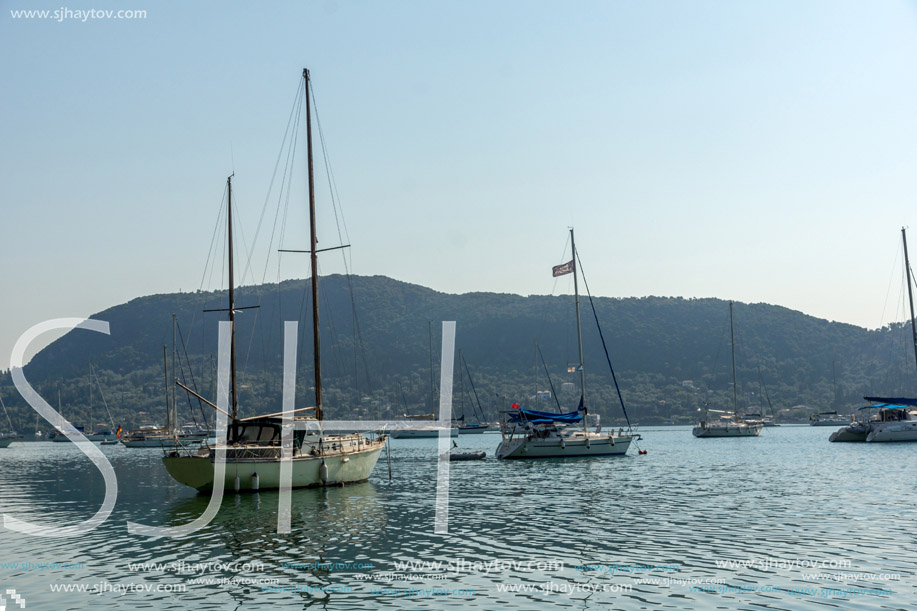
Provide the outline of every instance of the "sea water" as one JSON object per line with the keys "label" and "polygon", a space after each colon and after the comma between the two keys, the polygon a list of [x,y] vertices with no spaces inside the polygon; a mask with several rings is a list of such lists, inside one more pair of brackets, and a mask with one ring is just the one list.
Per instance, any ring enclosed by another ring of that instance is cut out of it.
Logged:
{"label": "sea water", "polygon": [[[4,530],[0,533],[0,593],[9,609],[113,609],[243,609],[265,604],[280,608],[366,609],[387,608],[804,609],[912,609],[917,593],[917,444],[832,444],[827,441],[831,428],[787,426],[764,429],[758,438],[694,439],[688,426],[647,429],[625,457],[500,461],[493,458],[499,434],[459,436],[461,449],[487,451],[486,460],[449,463],[449,489],[440,487],[440,513],[449,510],[444,532],[437,532],[437,439],[391,440],[391,480],[384,451],[368,483],[340,487],[292,491],[292,533],[277,533],[278,492],[226,493],[217,516],[197,533],[179,538],[129,535],[126,522],[163,526],[183,525],[203,514],[210,498],[173,481],[162,466],[160,450],[101,446],[117,474],[118,494],[113,512],[100,526],[75,538],[51,539]],[[0,513],[39,524],[66,526],[89,518],[101,507],[106,487],[98,469],[72,443],[18,443],[0,451]]]}

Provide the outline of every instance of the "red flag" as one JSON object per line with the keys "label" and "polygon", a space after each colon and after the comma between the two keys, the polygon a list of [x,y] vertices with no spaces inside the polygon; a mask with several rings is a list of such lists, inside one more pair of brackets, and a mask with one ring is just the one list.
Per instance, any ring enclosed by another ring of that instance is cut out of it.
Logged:
{"label": "red flag", "polygon": [[123,430],[121,426],[119,426],[116,432],[116,437],[119,438],[120,438]]}
{"label": "red flag", "polygon": [[553,277],[557,277],[571,273],[574,271],[574,260],[572,260],[562,265],[554,266],[552,269],[552,273]]}
{"label": "red flag", "polygon": [[511,409],[520,409],[520,405],[518,403],[514,403],[511,405]]}

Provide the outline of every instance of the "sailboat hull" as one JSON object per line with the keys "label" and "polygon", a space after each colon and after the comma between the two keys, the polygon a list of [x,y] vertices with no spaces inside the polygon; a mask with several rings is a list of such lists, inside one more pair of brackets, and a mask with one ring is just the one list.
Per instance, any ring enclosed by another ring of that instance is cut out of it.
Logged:
{"label": "sailboat hull", "polygon": [[908,442],[917,441],[917,421],[907,420],[909,421],[889,422],[873,423],[869,432],[865,440],[867,442]]}
{"label": "sailboat hull", "polygon": [[692,430],[693,435],[698,438],[712,438],[735,437],[754,437],[759,435],[761,426],[739,425],[734,424],[726,426],[709,426],[705,427],[697,426]]}
{"label": "sailboat hull", "polygon": [[0,448],[5,448],[9,446],[13,441],[14,439],[11,437],[0,437]]}
{"label": "sailboat hull", "polygon": [[526,438],[505,440],[498,445],[495,456],[499,459],[527,459],[625,455],[632,440],[630,436],[609,437],[596,435],[588,438],[568,439],[555,438],[539,439],[530,439]]}
{"label": "sailboat hull", "polygon": [[168,435],[162,435],[139,438],[122,438],[121,442],[125,447],[134,448],[148,448],[152,447],[161,448],[167,448],[184,447],[190,445],[195,445],[207,439],[208,434],[196,434],[194,435],[180,435],[176,438]]}
{"label": "sailboat hull", "polygon": [[[111,434],[82,433],[83,435],[88,441],[93,442],[106,440],[112,438]],[[57,442],[69,442],[71,441],[64,433],[59,433],[49,439],[52,441]]]}
{"label": "sailboat hull", "polygon": [[[412,429],[392,430],[390,434],[392,438],[408,439],[427,438],[438,438],[441,429],[437,428],[432,428],[428,429]],[[448,437],[457,437],[459,434],[459,430],[455,428],[448,429]]]}
{"label": "sailboat hull", "polygon": [[853,423],[834,432],[829,437],[829,442],[865,442],[870,431],[869,425],[860,423]]}
{"label": "sailboat hull", "polygon": [[[295,457],[290,461],[292,474],[290,486],[294,488],[339,485],[367,481],[379,457],[384,443],[379,442],[364,451],[318,457],[309,455]],[[274,459],[227,459],[224,481],[224,491],[247,491],[271,489],[278,489],[281,485],[280,467],[281,461]],[[164,456],[163,462],[168,472],[176,481],[206,493],[213,489],[215,466],[210,456],[183,456]],[[323,462],[327,470],[323,475],[322,467]]]}
{"label": "sailboat hull", "polygon": [[475,434],[483,434],[489,427],[486,425],[470,425],[458,427],[458,432],[460,435]]}

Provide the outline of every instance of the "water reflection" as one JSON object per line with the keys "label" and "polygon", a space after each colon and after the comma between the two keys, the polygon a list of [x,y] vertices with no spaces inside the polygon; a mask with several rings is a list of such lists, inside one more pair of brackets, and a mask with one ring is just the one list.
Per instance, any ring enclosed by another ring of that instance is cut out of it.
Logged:
{"label": "water reflection", "polygon": [[[292,608],[362,609],[447,607],[528,609],[552,607],[714,609],[719,608],[822,609],[826,607],[905,608],[917,597],[917,568],[911,551],[917,546],[917,472],[912,446],[828,444],[821,430],[785,427],[752,440],[695,440],[688,429],[663,429],[646,435],[647,456],[604,459],[455,463],[451,469],[449,534],[435,535],[436,440],[396,440],[392,447],[394,480],[381,468],[368,483],[338,488],[293,490],[291,497],[291,534],[277,535],[278,491],[226,495],[214,521],[193,536],[171,539],[127,535],[126,521],[168,526],[185,524],[203,513],[209,498],[172,481],[162,468],[160,451],[104,448],[119,478],[119,499],[108,523],[78,539],[54,543],[8,532],[0,539],[0,562],[78,563],[82,568],[0,569],[0,580],[25,595],[32,608],[248,608],[256,604]],[[28,520],[71,523],[94,513],[104,494],[101,475],[69,444],[34,443],[0,455],[0,510]],[[152,592],[53,595],[50,583],[104,584],[152,586]],[[886,596],[823,594],[827,588],[890,588]],[[492,452],[498,438],[484,434],[462,442],[466,449]],[[582,564],[674,567],[678,570],[582,570]],[[767,559],[827,564],[829,570],[764,564]],[[723,592],[699,592],[690,585],[714,579]],[[786,588],[822,589],[822,594],[790,595]],[[842,581],[810,576],[815,573],[844,573]],[[184,593],[156,591],[156,586],[183,586]],[[895,574],[901,579],[885,582],[875,574]],[[839,560],[849,566],[830,569]],[[752,591],[769,587],[785,591]]]}

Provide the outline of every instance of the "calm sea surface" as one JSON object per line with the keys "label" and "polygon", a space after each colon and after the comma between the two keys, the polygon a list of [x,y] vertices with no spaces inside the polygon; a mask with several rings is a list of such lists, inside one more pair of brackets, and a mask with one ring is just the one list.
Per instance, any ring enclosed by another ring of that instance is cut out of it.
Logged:
{"label": "calm sea surface", "polygon": [[[917,596],[917,444],[831,444],[826,440],[833,428],[782,426],[750,439],[693,439],[689,427],[643,429],[645,440],[626,457],[499,462],[492,458],[499,434],[460,436],[463,448],[487,450],[486,461],[450,464],[449,534],[434,534],[437,440],[392,440],[392,481],[384,453],[369,483],[340,488],[292,491],[292,534],[276,534],[278,493],[227,494],[217,517],[198,533],[182,538],[150,538],[127,533],[126,521],[155,525],[181,525],[201,515],[209,499],[171,480],[160,462],[161,450],[102,446],[118,477],[118,499],[108,521],[82,537],[56,540],[24,535],[5,529],[0,534],[0,589],[8,609],[19,609],[8,590],[14,590],[29,609],[247,609],[263,604],[281,608],[362,609],[390,608],[761,609],[913,609]],[[90,518],[103,502],[104,482],[96,467],[71,443],[19,443],[0,451],[0,512],[25,520],[59,526]]]}

